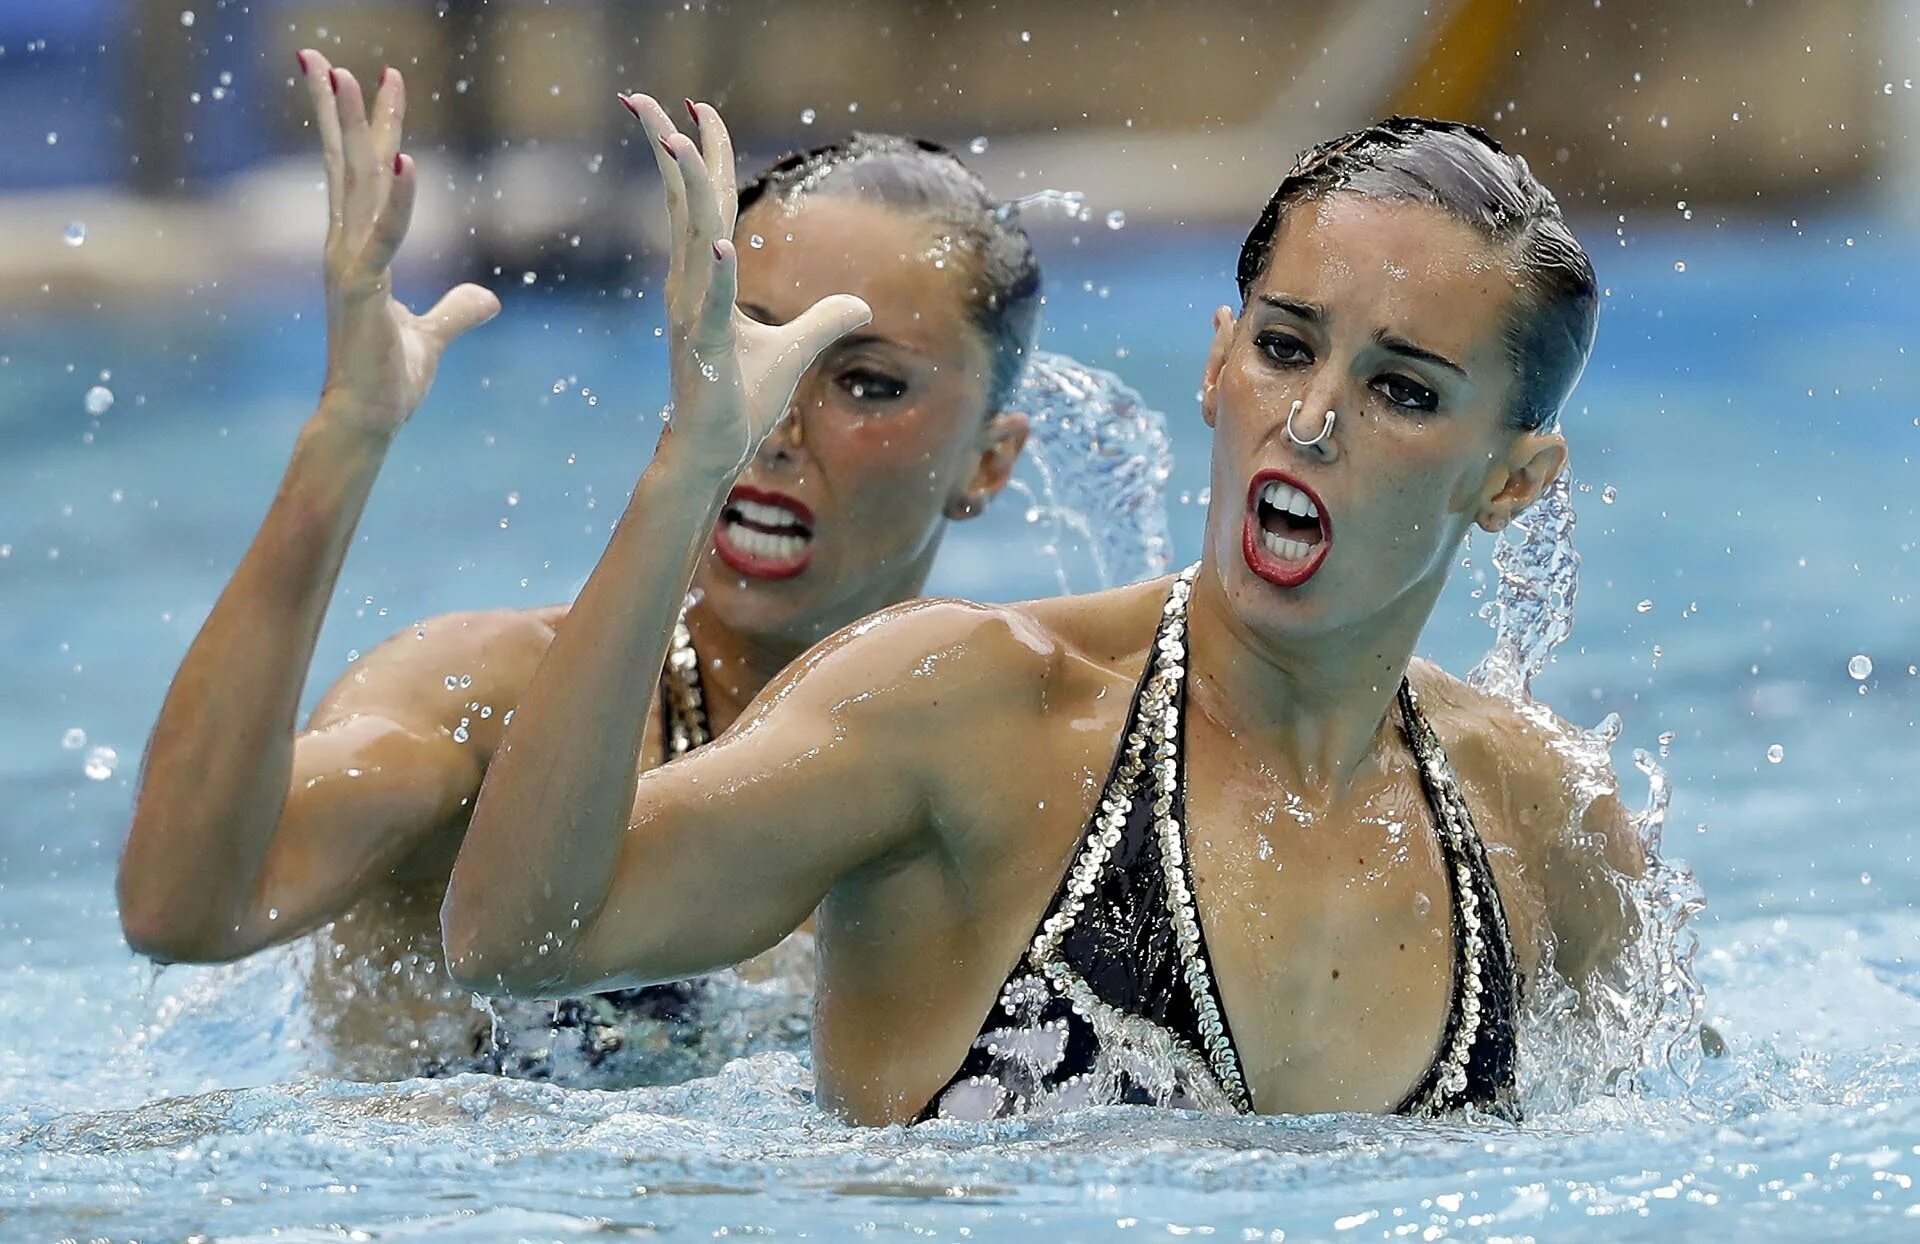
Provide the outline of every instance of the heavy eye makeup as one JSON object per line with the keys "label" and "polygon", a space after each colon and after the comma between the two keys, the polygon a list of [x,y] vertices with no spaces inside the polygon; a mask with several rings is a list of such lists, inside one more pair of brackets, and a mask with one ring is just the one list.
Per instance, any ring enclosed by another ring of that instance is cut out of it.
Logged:
{"label": "heavy eye makeup", "polygon": [[843,365],[833,371],[833,384],[859,405],[878,412],[898,404],[907,394],[909,387],[907,380],[891,371],[866,362]]}
{"label": "heavy eye makeup", "polygon": [[[1388,405],[1405,412],[1416,414],[1435,413],[1440,405],[1439,394],[1431,387],[1403,373],[1390,371],[1381,373],[1368,381],[1368,388]],[[1312,347],[1296,334],[1282,329],[1270,327],[1260,331],[1254,338],[1254,344],[1271,366],[1283,369],[1307,366],[1315,362]]]}

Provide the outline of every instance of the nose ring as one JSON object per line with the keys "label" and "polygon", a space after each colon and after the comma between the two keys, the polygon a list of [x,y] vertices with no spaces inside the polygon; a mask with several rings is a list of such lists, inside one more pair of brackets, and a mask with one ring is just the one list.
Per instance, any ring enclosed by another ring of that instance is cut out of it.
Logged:
{"label": "nose ring", "polygon": [[1312,439],[1302,439],[1294,429],[1294,420],[1302,409],[1304,404],[1302,400],[1296,399],[1293,403],[1285,424],[1285,430],[1288,438],[1300,447],[1313,447],[1326,442],[1333,430],[1337,412],[1330,408],[1326,413],[1322,429]]}

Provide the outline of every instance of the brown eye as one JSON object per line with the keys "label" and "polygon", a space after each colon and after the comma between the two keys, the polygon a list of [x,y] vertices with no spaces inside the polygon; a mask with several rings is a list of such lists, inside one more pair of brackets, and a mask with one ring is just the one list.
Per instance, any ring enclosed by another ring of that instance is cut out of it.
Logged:
{"label": "brown eye", "polygon": [[1438,396],[1434,391],[1406,377],[1390,373],[1375,379],[1372,387],[1392,405],[1411,411],[1430,412],[1437,410]]}
{"label": "brown eye", "polygon": [[879,405],[895,402],[906,393],[906,384],[895,378],[869,368],[856,368],[840,373],[835,380],[838,386],[857,402]]}
{"label": "brown eye", "polygon": [[1313,359],[1311,349],[1296,336],[1276,330],[1267,330],[1255,337],[1255,345],[1273,363],[1280,366],[1297,366],[1311,363]]}

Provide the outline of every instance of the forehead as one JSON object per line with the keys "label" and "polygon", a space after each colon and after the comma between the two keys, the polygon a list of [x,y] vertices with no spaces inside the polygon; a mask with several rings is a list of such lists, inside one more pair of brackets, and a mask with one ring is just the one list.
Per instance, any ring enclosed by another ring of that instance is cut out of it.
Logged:
{"label": "forehead", "polygon": [[1279,294],[1324,306],[1335,326],[1391,333],[1465,363],[1490,349],[1503,350],[1508,314],[1521,284],[1521,273],[1507,255],[1466,224],[1430,204],[1383,202],[1338,193],[1294,206],[1282,222],[1265,275],[1252,292]]}
{"label": "forehead", "polygon": [[781,322],[794,318],[820,299],[835,293],[851,293],[868,302],[874,317],[869,332],[906,344],[936,357],[952,357],[972,346],[984,356],[985,349],[968,315],[975,269],[972,257],[943,240],[951,235],[935,222],[905,212],[851,198],[815,194],[789,204],[763,199],[738,220],[735,235],[739,248],[739,300],[764,309]]}

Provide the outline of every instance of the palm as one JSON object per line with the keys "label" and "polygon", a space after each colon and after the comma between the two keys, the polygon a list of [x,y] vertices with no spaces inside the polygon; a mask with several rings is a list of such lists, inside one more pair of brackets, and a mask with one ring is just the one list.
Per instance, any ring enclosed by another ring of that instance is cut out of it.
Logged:
{"label": "palm", "polygon": [[736,308],[737,254],[731,241],[736,207],[735,173],[730,138],[716,111],[699,105],[700,145],[678,132],[659,104],[643,94],[621,99],[648,130],[661,167],[674,243],[667,284],[675,429],[701,454],[731,469],[745,464],[781,419],[802,374],[830,343],[872,318],[865,303],[849,294],[828,297],[785,325],[766,325],[744,315]]}
{"label": "palm", "polygon": [[499,311],[498,299],[471,283],[450,290],[431,311],[417,317],[392,296],[391,263],[409,228],[417,185],[412,160],[398,152],[406,101],[404,81],[398,71],[386,70],[369,111],[352,74],[332,67],[318,52],[306,50],[298,58],[313,101],[328,174],[329,224],[325,253],[328,353],[326,393],[339,417],[384,434],[398,429],[425,397],[446,344]]}

